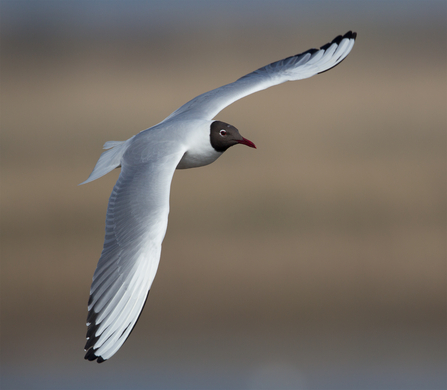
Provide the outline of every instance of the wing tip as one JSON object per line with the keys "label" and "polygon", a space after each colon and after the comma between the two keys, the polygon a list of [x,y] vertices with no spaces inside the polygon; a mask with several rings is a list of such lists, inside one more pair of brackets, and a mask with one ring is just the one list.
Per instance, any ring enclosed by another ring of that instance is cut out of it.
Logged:
{"label": "wing tip", "polygon": [[357,36],[357,33],[350,30],[351,31],[349,31],[343,35],[339,35],[336,37],[330,42],[320,47],[320,50],[324,50],[328,49],[331,45],[335,43],[335,44],[339,45],[343,39],[351,39],[356,40]]}
{"label": "wing tip", "polygon": [[[88,327],[86,336],[87,340],[84,349],[86,352],[84,359],[91,361],[97,360],[98,363],[102,363],[106,360],[100,356],[96,355],[95,351],[98,349],[93,348],[98,340],[99,340],[100,336],[96,336],[96,331],[100,325],[96,323],[96,319],[98,315],[93,309],[89,311],[87,318],[87,325]],[[90,304],[91,297],[90,295],[89,302]]]}
{"label": "wing tip", "polygon": [[[357,37],[357,32],[354,32],[350,30],[351,31],[349,31],[343,35],[339,35],[336,37],[330,42],[320,47],[320,50],[327,50],[330,46],[334,44],[340,45],[343,39],[347,39],[355,41]],[[346,57],[349,52],[348,52],[344,58],[333,66],[325,70],[318,73],[319,74],[320,74],[324,73],[340,64]]]}
{"label": "wing tip", "polygon": [[[96,354],[97,348],[95,350],[95,345],[102,335],[96,335],[96,332],[100,324],[96,322],[98,315],[93,308],[88,312],[87,321],[87,327],[88,327],[86,336],[87,340],[83,350],[87,352],[83,358],[89,361],[93,361],[97,360],[97,363],[102,363],[112,356],[110,356],[106,359]],[[149,294],[151,290],[150,289],[146,295],[145,300],[136,320],[133,324],[130,324],[121,332],[121,338],[130,325],[132,327],[129,333],[125,338],[121,345],[128,340],[129,337],[135,328],[136,324],[140,318],[144,308],[147,302]],[[91,295],[89,299],[89,303],[90,305],[92,296]]]}
{"label": "wing tip", "polygon": [[313,48],[306,51],[297,55],[307,54],[311,54],[312,55],[317,52],[321,50],[327,50],[331,45],[335,43],[339,45],[343,39],[353,39],[355,42],[356,36],[357,38],[357,33],[350,30],[351,31],[349,31],[343,35],[339,35],[332,40],[332,41],[327,43],[319,48],[320,49]]}
{"label": "wing tip", "polygon": [[353,39],[355,40],[357,36],[357,33],[350,30],[351,31],[349,31],[342,37],[344,38]]}
{"label": "wing tip", "polygon": [[108,359],[104,359],[103,357],[96,355],[95,351],[97,351],[93,348],[91,348],[86,351],[86,353],[83,359],[90,361],[97,361],[97,363],[102,363],[106,361]]}

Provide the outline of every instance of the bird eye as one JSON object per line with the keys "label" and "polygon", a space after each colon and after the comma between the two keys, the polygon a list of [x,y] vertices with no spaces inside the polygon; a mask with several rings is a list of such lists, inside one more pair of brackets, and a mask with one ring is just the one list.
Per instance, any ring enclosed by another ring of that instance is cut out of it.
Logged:
{"label": "bird eye", "polygon": [[226,136],[227,134],[228,133],[224,130],[220,130],[219,134],[222,136]]}

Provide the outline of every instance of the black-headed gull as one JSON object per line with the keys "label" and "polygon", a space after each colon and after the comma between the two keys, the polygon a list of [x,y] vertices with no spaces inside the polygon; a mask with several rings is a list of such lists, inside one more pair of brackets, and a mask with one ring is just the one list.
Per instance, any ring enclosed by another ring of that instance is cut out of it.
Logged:
{"label": "black-headed gull", "polygon": [[112,357],[124,343],[134,327],[143,308],[157,270],[168,221],[170,184],[175,170],[202,166],[212,163],[226,150],[233,145],[242,144],[255,148],[252,142],[242,137],[236,127],[213,119],[220,111],[235,101],[253,93],[287,81],[304,79],[331,69],[344,60],[353,47],[357,34],[350,31],[343,36],[339,36],[319,49],[311,49],[303,53],[272,63],[244,76],[236,81],[198,96],[182,106],[160,123],[122,142],[111,141],[105,143],[103,152],[90,176],[83,184],[99,178],[117,167],[121,167],[121,172],[110,197],[107,211],[104,246],[93,278],[88,305],[86,359],[100,363]]}

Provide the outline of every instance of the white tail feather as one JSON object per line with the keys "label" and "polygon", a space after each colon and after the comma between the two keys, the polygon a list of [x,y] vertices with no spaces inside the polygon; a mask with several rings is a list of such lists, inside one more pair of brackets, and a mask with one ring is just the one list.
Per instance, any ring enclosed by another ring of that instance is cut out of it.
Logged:
{"label": "white tail feather", "polygon": [[92,172],[86,181],[80,183],[80,185],[88,183],[101,177],[105,175],[114,169],[121,165],[121,159],[129,144],[133,137],[125,141],[109,141],[104,144],[103,149],[108,149],[102,153],[97,163]]}

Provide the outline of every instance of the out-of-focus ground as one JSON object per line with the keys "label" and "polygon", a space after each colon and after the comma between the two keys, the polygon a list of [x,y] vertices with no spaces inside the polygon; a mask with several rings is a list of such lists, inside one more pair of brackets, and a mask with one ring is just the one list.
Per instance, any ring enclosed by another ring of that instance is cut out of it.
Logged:
{"label": "out-of-focus ground", "polygon": [[[383,22],[337,16],[336,23],[281,25],[231,25],[226,33],[198,25],[167,29],[72,35],[50,26],[40,31],[31,26],[16,33],[1,32],[1,348],[2,389],[200,389],[444,389],[446,382],[446,32],[445,17],[436,17],[439,2],[426,2],[435,9],[409,22],[392,23],[390,16]],[[233,124],[259,148],[234,147],[210,167],[176,172],[172,187],[170,220],[159,269],[146,308],[133,334],[115,357],[100,366],[83,360],[86,308],[91,278],[101,250],[107,200],[119,170],[89,185],[77,187],[89,175],[106,140],[123,140],[158,122],[190,98],[231,81],[267,63],[321,45],[349,29],[358,30],[359,36],[352,53],[341,66],[311,79],[281,85],[243,99],[224,110],[216,118]]]}

